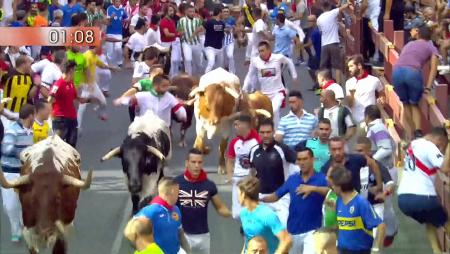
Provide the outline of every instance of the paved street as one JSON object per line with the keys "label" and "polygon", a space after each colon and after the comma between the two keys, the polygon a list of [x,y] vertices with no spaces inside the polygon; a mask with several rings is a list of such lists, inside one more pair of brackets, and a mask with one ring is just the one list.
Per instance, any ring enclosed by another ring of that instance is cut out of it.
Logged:
{"label": "paved street", "polygon": [[[110,104],[108,110],[110,118],[106,124],[97,119],[92,109],[88,109],[85,117],[82,135],[79,140],[78,145],[82,160],[82,168],[85,173],[90,168],[94,168],[94,179],[91,188],[80,195],[75,222],[75,228],[70,239],[69,253],[74,254],[130,254],[132,250],[129,244],[122,236],[123,228],[131,213],[131,202],[124,181],[119,159],[113,159],[104,163],[100,163],[100,158],[109,150],[119,145],[125,136],[129,121],[126,107],[113,108]],[[242,238],[239,233],[239,224],[231,219],[220,218],[210,205],[209,221],[211,236],[212,254],[239,254],[242,247]],[[398,254],[431,254],[426,240],[424,228],[401,216],[401,226],[399,234],[393,246],[385,253]],[[223,176],[216,175],[218,140],[211,141],[211,147],[215,149],[206,159],[205,167],[210,171],[209,177],[217,183],[220,194],[227,204],[231,205],[231,190],[230,185],[225,185]],[[13,245],[10,241],[10,232],[9,223],[5,213],[0,212],[0,254],[6,254],[27,253],[24,243]],[[318,98],[308,89],[313,85],[304,67],[297,67],[298,72],[301,82],[301,90],[304,94],[306,110],[310,111],[319,105]],[[112,97],[108,99],[109,102],[130,86],[131,71],[122,71],[113,75],[112,92]],[[174,175],[183,172],[185,155],[187,150],[174,146],[172,159],[169,164],[168,174]],[[238,74],[242,82],[248,67],[243,66],[244,50],[238,49],[235,54]],[[187,140],[188,144],[192,146],[195,136],[193,127],[188,131]],[[178,124],[173,129],[175,145],[178,141]]]}

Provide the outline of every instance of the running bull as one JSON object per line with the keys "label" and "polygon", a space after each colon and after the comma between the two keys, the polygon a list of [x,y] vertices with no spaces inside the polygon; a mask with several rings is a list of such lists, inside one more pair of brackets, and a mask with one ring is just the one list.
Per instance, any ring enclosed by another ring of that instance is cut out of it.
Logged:
{"label": "running bull", "polygon": [[164,174],[163,170],[165,161],[171,158],[171,147],[170,130],[166,123],[157,116],[152,111],[148,111],[142,116],[136,117],[129,127],[127,136],[120,147],[115,148],[102,157],[101,161],[105,161],[115,157],[121,158],[123,171],[126,177],[126,181],[130,192],[133,205],[133,215],[137,212],[142,205],[146,204],[146,201],[157,195],[157,184]]}
{"label": "running bull", "polygon": [[89,188],[92,180],[92,170],[90,170],[85,181],[81,180],[80,163],[80,155],[74,148],[66,143],[58,135],[53,135],[44,140],[29,147],[22,151],[20,158],[23,164],[21,171],[21,176],[13,181],[7,181],[4,176],[2,171],[0,171],[0,184],[5,188],[16,188],[19,192],[19,196],[22,208],[22,215],[24,226],[23,235],[30,253],[33,254],[39,253],[41,248],[53,248],[53,254],[62,254],[66,253],[66,241],[68,234],[68,229],[73,225],[80,189],[84,190]]}

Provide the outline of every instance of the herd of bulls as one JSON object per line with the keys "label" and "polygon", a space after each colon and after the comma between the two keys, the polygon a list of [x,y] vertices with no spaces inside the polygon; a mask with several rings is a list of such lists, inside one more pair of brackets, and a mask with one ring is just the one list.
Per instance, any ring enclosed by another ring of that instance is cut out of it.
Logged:
{"label": "herd of bulls", "polygon": [[[0,169],[0,185],[5,188],[15,188],[18,192],[23,211],[22,215],[24,223],[24,238],[31,254],[38,253],[41,248],[53,248],[53,253],[66,253],[66,242],[69,228],[73,225],[80,190],[89,189],[92,179],[92,169],[88,173],[85,181],[81,180],[80,154],[56,135],[54,135],[24,150],[20,156],[22,162],[21,177],[13,181],[7,181]],[[193,146],[208,154],[204,139],[210,139],[217,133],[221,134],[222,140],[220,145],[219,172],[223,173],[225,169],[225,160],[224,155],[228,139],[231,134],[233,118],[238,114],[243,113],[253,116],[255,126],[261,117],[271,117],[273,112],[270,99],[261,93],[246,94],[240,91],[240,82],[238,76],[219,68],[202,76],[198,84],[187,75],[173,80],[174,92],[180,99],[184,100],[188,112],[192,112],[196,119],[196,139]],[[121,145],[105,154],[100,160],[104,161],[115,157],[120,158],[133,205],[133,214],[157,194],[157,183],[163,176],[163,170],[172,153],[172,144],[169,126],[149,110],[130,124],[127,134]],[[184,134],[189,125],[182,125],[180,146],[185,146]]]}

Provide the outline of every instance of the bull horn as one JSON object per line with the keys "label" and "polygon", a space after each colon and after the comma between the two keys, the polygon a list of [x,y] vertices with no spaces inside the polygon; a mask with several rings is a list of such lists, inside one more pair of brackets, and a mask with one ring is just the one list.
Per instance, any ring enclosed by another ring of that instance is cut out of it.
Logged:
{"label": "bull horn", "polygon": [[65,175],[63,177],[63,184],[64,184],[79,188],[83,190],[85,190],[89,188],[91,184],[92,180],[92,173],[93,171],[94,170],[90,169],[87,176],[85,181],[77,179],[77,178],[71,176]]}
{"label": "bull horn", "polygon": [[64,227],[64,226],[61,220],[57,220],[55,223],[55,225],[60,234],[60,235],[64,235],[65,232]]}
{"label": "bull horn", "polygon": [[12,188],[16,188],[22,185],[27,184],[30,182],[30,178],[29,175],[27,175],[21,176],[11,181],[8,181],[5,177],[3,172],[0,168],[0,186],[6,189]]}
{"label": "bull horn", "polygon": [[239,98],[239,94],[233,89],[229,87],[224,87],[225,91],[229,94],[236,99],[238,99]]}
{"label": "bull horn", "polygon": [[116,147],[101,158],[101,162],[108,160],[115,156],[117,156],[120,152],[120,147]]}
{"label": "bull horn", "polygon": [[158,157],[161,161],[165,160],[165,157],[159,150],[152,146],[147,145],[147,151],[153,154]]}
{"label": "bull horn", "polygon": [[191,98],[196,96],[196,94],[203,91],[203,89],[198,86],[194,88],[193,88],[189,94],[190,99]]}
{"label": "bull horn", "polygon": [[271,118],[272,116],[270,112],[264,109],[257,109],[255,110],[256,114],[259,114],[264,116],[268,118]]}
{"label": "bull horn", "polygon": [[186,101],[183,103],[187,106],[192,106],[196,100],[196,98],[192,98],[192,99]]}

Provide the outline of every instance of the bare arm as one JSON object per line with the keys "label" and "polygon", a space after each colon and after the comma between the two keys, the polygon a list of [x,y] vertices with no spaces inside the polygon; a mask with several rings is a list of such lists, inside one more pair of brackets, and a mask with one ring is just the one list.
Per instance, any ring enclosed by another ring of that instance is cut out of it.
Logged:
{"label": "bare arm", "polygon": [[219,196],[220,195],[214,195],[211,200],[218,214],[224,217],[226,217],[228,218],[232,216],[232,214],[228,207],[223,203]]}
{"label": "bare arm", "polygon": [[344,137],[347,141],[349,140],[355,135],[357,130],[356,127],[357,126],[353,126],[348,128],[347,129]]}
{"label": "bare arm", "polygon": [[441,171],[445,173],[449,173],[450,171],[450,145],[447,145],[447,146],[444,157],[444,161],[441,168]]}
{"label": "bare arm", "polygon": [[392,7],[392,0],[386,0],[385,13],[383,18],[384,20],[388,20],[390,19],[390,15]]}
{"label": "bare arm", "polygon": [[187,253],[191,253],[191,249],[189,244],[185,236],[184,231],[181,227],[178,232],[181,246]]}
{"label": "bare arm", "polygon": [[427,84],[427,88],[431,88],[434,82],[437,72],[437,68],[439,61],[437,56],[435,55],[433,55],[430,60],[431,60],[430,63],[431,61],[430,71]]}
{"label": "bare arm", "polygon": [[262,198],[261,201],[267,203],[272,203],[278,201],[280,198],[274,193],[272,193]]}
{"label": "bare arm", "polygon": [[288,232],[286,231],[288,230],[282,230],[277,236],[277,237],[279,240],[279,244],[275,252],[275,254],[283,254],[288,253],[290,249],[292,246],[292,238]]}
{"label": "bare arm", "polygon": [[226,163],[227,180],[231,180],[233,175],[234,169],[235,159],[233,159],[227,158]]}

